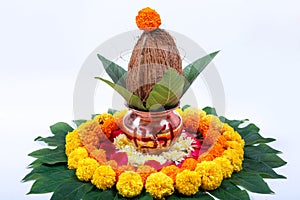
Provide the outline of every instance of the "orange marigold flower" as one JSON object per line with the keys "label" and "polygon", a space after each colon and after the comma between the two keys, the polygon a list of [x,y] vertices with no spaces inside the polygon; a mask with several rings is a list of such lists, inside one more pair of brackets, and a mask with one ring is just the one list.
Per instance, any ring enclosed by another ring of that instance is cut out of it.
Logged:
{"label": "orange marigold flower", "polygon": [[142,178],[144,184],[145,184],[147,177],[153,173],[157,171],[152,167],[147,165],[142,165],[137,168],[137,172],[139,173]]}
{"label": "orange marigold flower", "polygon": [[102,164],[106,162],[106,151],[102,149],[96,149],[92,151],[91,152],[91,156],[97,160],[98,162]]}
{"label": "orange marigold flower", "polygon": [[176,179],[176,175],[180,172],[180,170],[177,166],[173,165],[169,165],[171,166],[166,166],[162,168],[160,172],[164,173],[165,174],[171,178],[173,179],[173,180],[175,184]]}
{"label": "orange marigold flower", "polygon": [[216,158],[222,155],[222,153],[225,151],[225,147],[221,144],[217,142],[207,151],[207,153],[200,155],[198,159],[198,162],[207,161],[211,161]]}
{"label": "orange marigold flower", "polygon": [[95,118],[95,119],[100,125],[100,126],[102,130],[109,139],[110,137],[110,136],[113,131],[118,129],[118,126],[114,118],[111,114],[106,113],[102,113],[104,114],[98,115]]}
{"label": "orange marigold flower", "polygon": [[223,123],[221,122],[217,116],[211,115],[206,115],[200,118],[199,127],[199,131],[202,133],[203,137],[206,137],[208,131],[210,130],[214,130],[221,131],[223,127]]}
{"label": "orange marigold flower", "polygon": [[205,111],[197,109],[198,108],[191,107],[189,107],[185,109],[182,114],[183,124],[186,130],[192,133],[197,133],[198,131],[199,124],[200,118],[201,118],[206,115]]}
{"label": "orange marigold flower", "polygon": [[139,11],[137,16],[136,17],[136,23],[139,29],[147,31],[152,31],[156,29],[161,25],[161,21],[160,16],[155,10],[150,8],[151,7],[147,7]]}
{"label": "orange marigold flower", "polygon": [[181,167],[181,171],[185,170],[186,169],[193,171],[196,167],[198,162],[193,158],[188,158],[184,160]]}
{"label": "orange marigold flower", "polygon": [[[78,132],[78,134],[82,142],[85,146],[98,148],[101,140],[105,139],[106,137],[102,130],[101,129],[100,124],[93,120],[88,120],[87,122],[82,124],[77,128]],[[89,149],[90,151],[90,148]]]}
{"label": "orange marigold flower", "polygon": [[111,166],[115,171],[118,167],[118,165],[116,161],[114,160],[110,160],[105,163],[105,164],[109,166]]}

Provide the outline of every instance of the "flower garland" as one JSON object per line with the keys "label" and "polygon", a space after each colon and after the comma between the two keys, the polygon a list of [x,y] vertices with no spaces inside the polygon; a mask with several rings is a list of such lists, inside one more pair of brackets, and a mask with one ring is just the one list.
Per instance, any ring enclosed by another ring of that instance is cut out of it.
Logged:
{"label": "flower garland", "polygon": [[239,172],[242,168],[242,163],[244,156],[244,147],[245,143],[241,136],[229,125],[220,121],[218,117],[210,114],[206,114],[205,111],[190,107],[183,111],[177,110],[181,113],[185,130],[177,141],[170,149],[170,151],[157,155],[144,154],[135,150],[134,145],[118,128],[117,124],[122,118],[125,112],[121,111],[117,112],[113,115],[106,113],[97,116],[93,119],[82,124],[76,129],[66,135],[65,151],[68,158],[68,169],[76,169],[76,175],[79,180],[87,182],[90,181],[98,188],[103,190],[111,188],[116,184],[116,188],[121,195],[129,198],[137,196],[142,192],[143,186],[155,199],[162,199],[172,194],[176,190],[180,193],[188,196],[196,194],[200,188],[206,191],[217,189],[221,184],[223,179],[230,178],[233,172]]}

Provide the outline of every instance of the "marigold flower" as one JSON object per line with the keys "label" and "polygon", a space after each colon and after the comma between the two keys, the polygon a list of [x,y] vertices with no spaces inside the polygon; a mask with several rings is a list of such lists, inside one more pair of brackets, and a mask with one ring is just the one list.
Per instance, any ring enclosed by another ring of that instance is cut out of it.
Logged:
{"label": "marigold flower", "polygon": [[118,177],[121,176],[119,175],[126,171],[133,171],[134,173],[135,169],[133,166],[129,165],[123,165],[121,166],[120,166],[115,170],[117,179],[118,181]]}
{"label": "marigold flower", "polygon": [[172,178],[172,179],[174,182],[175,184],[176,180],[176,178],[177,174],[181,171],[180,170],[177,166],[173,165],[168,165],[170,166],[166,166],[162,168],[160,172],[161,172],[165,174],[171,178]]}
{"label": "marigold flower", "polygon": [[192,133],[197,133],[198,131],[199,124],[200,118],[206,115],[205,111],[197,109],[198,108],[190,107],[189,107],[184,110],[182,115],[183,123],[184,126],[186,130]]}
{"label": "marigold flower", "polygon": [[137,170],[137,171],[140,175],[142,179],[144,184],[145,184],[147,177],[151,174],[157,171],[152,167],[147,165],[142,165],[138,167]]}
{"label": "marigold flower", "polygon": [[95,159],[91,158],[87,158],[83,159],[78,162],[78,166],[76,170],[76,175],[78,179],[82,181],[86,181],[86,182],[91,180],[95,171],[99,166],[99,164]]}
{"label": "marigold flower", "polygon": [[173,187],[174,182],[173,182],[172,178],[161,172],[155,172],[157,173],[153,173],[147,178],[145,186],[147,192],[149,192],[154,198],[159,199],[164,199],[165,197],[170,195],[173,194],[174,190],[174,185]]}
{"label": "marigold flower", "polygon": [[68,157],[70,153],[77,148],[83,146],[79,137],[77,129],[76,129],[71,132],[69,132],[66,136],[65,152]]}
{"label": "marigold flower", "polygon": [[97,121],[93,120],[88,120],[88,121],[82,124],[77,128],[78,132],[78,134],[83,144],[84,145],[86,146],[98,148],[101,140],[107,139],[106,138],[106,137]]}
{"label": "marigold flower", "polygon": [[223,123],[222,132],[223,133],[227,131],[234,132],[234,131],[233,127],[232,127],[226,123]]}
{"label": "marigold flower", "polygon": [[123,124],[123,121],[124,117],[128,111],[129,110],[120,110],[122,111],[118,111],[113,114],[113,116],[116,122],[119,127]]}
{"label": "marigold flower", "polygon": [[208,131],[210,130],[214,130],[221,131],[223,127],[223,123],[221,122],[217,116],[211,115],[206,115],[200,118],[199,126],[199,130],[202,134],[205,139],[206,136]]}
{"label": "marigold flower", "polygon": [[98,188],[104,190],[105,190],[112,187],[115,184],[116,180],[116,174],[114,170],[109,166],[108,166],[102,165],[104,166],[99,166],[95,171],[92,177],[92,178],[91,182]]}
{"label": "marigold flower", "polygon": [[157,12],[149,7],[147,7],[139,11],[137,16],[136,17],[136,23],[139,29],[147,31],[152,31],[156,29],[161,25],[161,21],[160,16]]}
{"label": "marigold flower", "polygon": [[213,161],[204,161],[200,163],[198,163],[196,168],[195,171],[198,172],[201,178],[202,183],[201,185],[202,189],[207,190],[213,190],[217,188],[221,185],[223,179],[223,175],[221,170],[221,166],[217,163]]}
{"label": "marigold flower", "polygon": [[188,169],[192,171],[196,168],[198,161],[193,158],[188,158],[184,160],[181,167],[181,171],[186,170],[184,169]]}
{"label": "marigold flower", "polygon": [[243,158],[244,152],[243,147],[244,149],[244,144],[242,141],[241,143],[236,141],[227,141],[226,143],[225,141],[225,146],[228,148],[236,150],[240,156],[240,158]]}
{"label": "marigold flower", "polygon": [[182,109],[178,108],[176,108],[177,113],[181,116],[183,115],[183,113]]}
{"label": "marigold flower", "polygon": [[221,144],[217,142],[207,151],[207,152],[199,156],[198,161],[198,162],[207,161],[211,161],[216,158],[222,155],[222,154],[225,150],[224,146]]}
{"label": "marigold flower", "polygon": [[118,126],[114,118],[111,114],[105,113],[98,115],[93,119],[99,123],[102,130],[109,139],[110,137],[110,136],[113,131],[118,129]]}
{"label": "marigold flower", "polygon": [[229,141],[234,141],[241,142],[242,140],[242,138],[238,132],[234,131],[224,131],[222,135]]}
{"label": "marigold flower", "polygon": [[216,159],[212,160],[221,166],[221,170],[223,175],[223,178],[230,178],[233,172],[233,166],[232,166],[230,161],[226,158],[222,157],[217,157],[219,158],[214,158]]}
{"label": "marigold flower", "polygon": [[181,172],[176,176],[176,189],[182,194],[189,196],[193,195],[197,193],[199,188],[201,184],[201,178],[197,172],[188,170],[185,170]]}
{"label": "marigold flower", "polygon": [[116,186],[117,189],[122,196],[125,197],[131,198],[136,196],[140,194],[143,188],[143,184],[141,176],[137,173],[132,171],[125,171],[120,175],[117,183]]}
{"label": "marigold flower", "polygon": [[91,152],[91,156],[96,159],[99,163],[103,163],[102,164],[106,162],[106,154],[105,150],[101,149],[96,149]]}
{"label": "marigold flower", "polygon": [[106,162],[105,165],[111,166],[113,169],[117,169],[118,167],[118,163],[114,160],[110,160]]}
{"label": "marigold flower", "polygon": [[68,157],[68,168],[71,169],[77,169],[78,166],[78,162],[83,159],[88,157],[88,153],[86,149],[83,147],[78,147],[78,148],[71,152]]}
{"label": "marigold flower", "polygon": [[242,164],[243,158],[243,154],[241,155],[237,150],[233,149],[228,149],[223,152],[222,157],[227,158],[231,163],[233,167],[234,172],[238,172],[242,170]]}

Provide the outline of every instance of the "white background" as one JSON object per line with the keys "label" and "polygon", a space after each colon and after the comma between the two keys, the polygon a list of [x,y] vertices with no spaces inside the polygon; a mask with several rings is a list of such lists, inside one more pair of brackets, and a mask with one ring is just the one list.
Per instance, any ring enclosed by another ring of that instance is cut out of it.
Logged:
{"label": "white background", "polygon": [[[282,157],[289,163],[276,171],[287,176],[288,180],[269,180],[269,184],[276,193],[275,195],[251,195],[251,199],[299,199],[299,153],[299,116],[300,33],[300,3],[296,0],[250,0],[195,0],[191,1],[159,0],[151,1],[113,0],[103,1],[97,0],[79,1],[75,0],[56,1],[20,0],[2,1],[0,5],[0,126],[1,141],[0,150],[1,168],[0,172],[1,186],[0,199],[49,199],[51,195],[25,195],[29,190],[32,183],[21,183],[21,179],[30,171],[25,167],[34,160],[26,155],[42,146],[32,140],[38,136],[49,136],[49,125],[59,121],[71,122],[73,115],[73,90],[77,75],[84,60],[100,44],[113,36],[123,32],[136,29],[134,19],[138,10],[147,6],[155,8],[161,15],[163,27],[184,34],[196,42],[208,52],[223,50],[214,61],[222,78],[226,96],[226,117],[239,119],[248,118],[259,126],[264,137],[276,137],[278,140],[271,145],[283,152]],[[95,106],[98,112],[104,112],[106,107],[102,105],[100,97]],[[102,98],[112,98],[104,91],[99,91]],[[206,102],[199,102],[200,106],[205,106]],[[201,91],[197,91],[200,96]]]}

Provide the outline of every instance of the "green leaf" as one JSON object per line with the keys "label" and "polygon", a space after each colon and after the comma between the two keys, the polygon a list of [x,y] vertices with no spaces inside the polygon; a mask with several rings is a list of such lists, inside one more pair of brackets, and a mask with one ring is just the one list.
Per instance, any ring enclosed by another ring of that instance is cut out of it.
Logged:
{"label": "green leaf", "polygon": [[65,154],[65,149],[61,147],[57,147],[56,149],[41,149],[33,152],[27,155],[38,158],[36,162],[44,163],[47,164],[54,164],[63,162],[67,162],[67,158]]}
{"label": "green leaf", "polygon": [[61,199],[68,200],[81,200],[85,194],[93,189],[94,187],[91,183],[87,183],[81,182],[77,180],[69,180],[64,182],[56,189],[51,198],[51,200],[63,200]]}
{"label": "green leaf", "polygon": [[237,128],[242,124],[247,121],[249,121],[248,119],[240,120],[229,120],[226,118],[222,116],[219,117],[220,121],[223,121],[221,122],[226,123],[232,127],[236,130],[236,128]]}
{"label": "green leaf", "polygon": [[273,179],[281,178],[285,178],[287,177],[277,174],[271,167],[264,163],[263,162],[250,159],[244,159],[243,164],[243,169],[246,173],[247,172],[257,173],[264,178],[275,178]]}
{"label": "green leaf", "polygon": [[113,83],[107,80],[100,77],[95,77],[95,78],[100,80],[106,83],[119,93],[127,102],[129,106],[140,110],[146,110],[146,109],[143,104],[139,97],[135,95],[129,91],[125,88],[119,85]]}
{"label": "green leaf", "polygon": [[239,185],[252,192],[264,194],[270,194],[274,193],[269,187],[262,177],[257,174],[241,171],[238,173],[234,173],[231,178],[230,181],[235,184],[238,185]]}
{"label": "green leaf", "polygon": [[125,88],[126,88],[126,77],[127,73],[123,68],[111,61],[107,59],[101,55],[97,54],[98,58],[99,58],[103,65],[105,70],[109,76],[110,76],[114,83],[119,85]]}
{"label": "green leaf", "polygon": [[247,155],[253,155],[253,154],[255,155],[263,153],[271,153],[276,154],[281,153],[281,152],[273,148],[266,144],[263,143],[255,146],[247,146],[244,148],[246,156]]}
{"label": "green leaf", "polygon": [[76,125],[78,127],[83,123],[84,123],[88,120],[73,120],[73,121]]}
{"label": "green leaf", "polygon": [[110,108],[109,108],[107,112],[108,113],[113,115],[114,113],[118,111],[118,110]]}
{"label": "green leaf", "polygon": [[212,60],[218,53],[220,51],[217,51],[203,57],[195,61],[184,68],[183,72],[185,80],[183,91],[182,95],[188,90],[190,86],[193,82],[198,76]]}
{"label": "green leaf", "polygon": [[221,200],[229,200],[227,199],[234,200],[246,200],[250,199],[248,194],[247,191],[243,190],[242,190],[232,183],[227,179],[225,179],[224,181],[223,179],[221,186],[217,189],[213,191],[210,192],[210,194],[216,197]]}
{"label": "green leaf", "polygon": [[117,195],[111,190],[113,189],[101,191],[99,189],[95,189],[89,192],[84,195],[83,200],[104,200],[102,199],[108,200],[115,199],[113,198]]}
{"label": "green leaf", "polygon": [[262,137],[259,133],[254,132],[250,132],[245,134],[240,134],[243,138],[245,142],[245,145],[250,145],[262,143],[267,143],[275,141],[275,139],[273,138],[266,138]]}
{"label": "green leaf", "polygon": [[148,97],[146,103],[146,108],[149,110],[158,111],[156,110],[171,108],[175,106],[179,103],[180,98],[182,95],[182,91],[184,83],[184,80],[182,76],[178,74],[178,72],[172,68],[169,68],[165,73],[163,77],[160,81],[155,84]]}
{"label": "green leaf", "polygon": [[250,154],[250,153],[246,151],[245,154],[245,158],[249,158],[258,161],[260,161],[266,164],[272,168],[277,168],[282,166],[286,164],[288,162],[286,162],[278,156],[276,154],[270,153],[263,153],[259,154],[258,152],[253,154]]}
{"label": "green leaf", "polygon": [[186,105],[182,107],[181,110],[183,111],[188,108],[192,106],[190,105]]}
{"label": "green leaf", "polygon": [[52,176],[57,172],[59,172],[60,173],[65,171],[68,170],[68,169],[65,164],[50,165],[46,165],[44,164],[36,167],[21,180],[24,182],[32,180],[35,180],[41,177],[45,177]]}
{"label": "green leaf", "polygon": [[205,200],[214,200],[214,198],[208,194],[209,193],[198,191],[195,195],[191,196],[187,196],[180,194],[177,192],[173,193],[173,195],[166,198],[168,200],[194,200],[198,199]]}
{"label": "green leaf", "polygon": [[209,114],[217,116],[217,113],[215,108],[210,107],[206,107],[202,109],[207,113],[205,114]]}
{"label": "green leaf", "polygon": [[71,126],[66,123],[62,122],[59,122],[51,126],[50,127],[51,131],[54,135],[59,134],[67,134],[68,132],[72,132],[74,130]]}
{"label": "green leaf", "polygon": [[63,171],[52,171],[46,174],[44,172],[44,175],[37,179],[32,186],[30,192],[27,194],[39,194],[52,192],[56,190],[56,188],[60,187],[61,184],[67,181],[71,180],[78,182],[75,175],[75,171],[73,170],[65,170]]}

